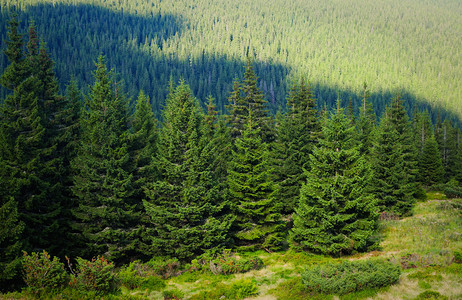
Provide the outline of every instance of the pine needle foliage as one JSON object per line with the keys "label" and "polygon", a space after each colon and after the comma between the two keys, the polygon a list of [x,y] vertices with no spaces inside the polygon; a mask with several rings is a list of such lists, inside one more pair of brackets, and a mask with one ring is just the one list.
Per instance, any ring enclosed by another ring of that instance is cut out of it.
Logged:
{"label": "pine needle foliage", "polygon": [[377,227],[376,199],[366,191],[372,175],[370,167],[359,151],[354,138],[355,130],[350,121],[345,115],[342,109],[338,109],[335,113],[325,120],[318,146],[310,157],[311,169],[306,173],[307,180],[301,189],[299,204],[295,211],[293,228],[290,235],[290,239],[295,247],[318,253],[339,256],[366,250],[373,245],[372,237]]}
{"label": "pine needle foliage", "polygon": [[158,152],[153,159],[153,167],[158,173],[158,178],[153,182],[146,185],[145,190],[147,198],[144,202],[146,212],[150,219],[150,239],[153,253],[172,256],[182,260],[190,259],[212,248],[224,247],[229,241],[228,233],[232,220],[230,215],[224,214],[227,206],[226,192],[219,183],[221,179],[217,168],[215,156],[221,154],[216,147],[216,140],[204,134],[204,115],[197,101],[193,96],[188,86],[182,81],[169,95],[163,115],[162,129],[159,134]]}

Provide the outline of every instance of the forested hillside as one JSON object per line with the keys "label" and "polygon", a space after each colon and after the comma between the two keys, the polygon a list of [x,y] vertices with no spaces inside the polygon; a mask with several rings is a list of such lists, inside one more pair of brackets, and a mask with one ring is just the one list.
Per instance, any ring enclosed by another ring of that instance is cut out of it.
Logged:
{"label": "forested hillside", "polygon": [[[56,71],[62,87],[74,76],[85,90],[91,81],[90,70],[96,57],[101,53],[107,55],[109,62],[125,85],[128,93],[134,100],[139,90],[144,90],[150,97],[157,114],[164,102],[170,77],[176,82],[181,78],[185,79],[196,96],[203,102],[209,94],[216,98],[219,110],[223,111],[235,76],[239,76],[247,55],[254,57],[260,79],[258,84],[274,112],[284,104],[290,81],[302,74],[311,82],[320,107],[334,107],[336,98],[341,98],[345,105],[351,96],[354,105],[358,108],[363,81],[367,82],[371,92],[371,101],[377,113],[381,114],[394,92],[400,89],[407,110],[412,111],[415,101],[420,108],[436,108],[429,112],[435,122],[438,108],[462,117],[460,101],[462,97],[462,68],[460,62],[462,55],[461,23],[462,5],[458,0],[433,1],[415,0],[397,1],[291,1],[218,1],[166,0],[162,1],[76,0],[4,0],[1,4],[1,38],[6,39],[6,23],[8,11],[14,7],[18,8],[22,22],[33,19],[37,22],[37,31],[45,41],[56,63]],[[7,66],[6,57],[1,57],[0,70]]]}
{"label": "forested hillside", "polygon": [[[8,17],[7,34],[3,49],[8,64],[0,76],[0,83],[7,92],[0,105],[0,293],[13,291],[12,297],[93,299],[100,297],[125,297],[132,289],[163,290],[163,299],[183,298],[178,292],[165,289],[165,279],[182,274],[199,275],[227,275],[261,269],[264,263],[257,253],[286,252],[297,256],[318,256],[334,265],[320,267],[342,283],[333,289],[316,269],[292,277],[300,294],[342,294],[368,291],[374,293],[399,281],[401,270],[413,262],[409,259],[335,263],[333,259],[381,249],[384,220],[404,220],[415,212],[417,201],[425,201],[428,193],[437,190],[452,198],[462,197],[462,134],[456,124],[440,113],[433,124],[429,112],[414,106],[410,117],[399,89],[390,97],[382,115],[375,114],[370,101],[371,93],[367,84],[363,82],[357,113],[351,101],[337,100],[334,107],[320,106],[312,85],[303,77],[292,80],[281,113],[271,114],[273,90],[275,95],[281,90],[270,88],[270,98],[257,74],[258,67],[266,66],[248,54],[243,67],[236,63],[236,77],[227,83],[231,89],[219,106],[214,96],[199,101],[185,79],[176,81],[169,74],[166,97],[156,118],[149,95],[136,87],[136,75],[122,85],[117,71],[109,68],[111,57],[99,54],[90,68],[89,87],[80,89],[75,79],[67,85],[57,78],[48,48],[38,32],[38,23],[30,19],[23,30],[15,12]],[[234,282],[232,287],[192,293],[187,297],[241,299],[259,292],[254,281]],[[462,260],[457,247],[461,236],[457,233],[447,238],[435,261],[443,267]],[[460,229],[460,204],[456,201],[441,207],[451,213],[447,226]],[[337,275],[360,272],[359,280]],[[127,97],[127,90],[137,92],[134,101]],[[283,287],[277,292],[290,293],[292,289]],[[220,105],[225,107],[226,113],[219,113]],[[67,260],[67,272],[62,259]]]}

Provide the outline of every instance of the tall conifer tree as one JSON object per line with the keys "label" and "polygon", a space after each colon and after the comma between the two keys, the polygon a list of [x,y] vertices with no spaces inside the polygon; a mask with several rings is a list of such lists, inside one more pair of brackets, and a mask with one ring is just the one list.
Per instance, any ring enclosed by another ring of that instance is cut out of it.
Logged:
{"label": "tall conifer tree", "polygon": [[230,126],[233,139],[235,139],[241,136],[249,119],[249,115],[252,114],[253,122],[255,127],[260,129],[260,133],[264,142],[272,142],[275,138],[272,121],[268,113],[267,102],[262,91],[257,87],[257,78],[253,66],[253,61],[248,57],[242,84],[235,80],[233,87],[233,90],[228,100],[229,100],[228,110],[229,112],[228,123]]}
{"label": "tall conifer tree", "polygon": [[76,221],[73,226],[77,238],[81,237],[82,255],[89,257],[103,254],[112,259],[122,259],[136,251],[136,234],[139,216],[134,210],[135,203],[131,202],[133,191],[133,180],[130,172],[130,164],[127,133],[128,125],[126,107],[123,99],[117,97],[111,82],[111,73],[106,70],[104,56],[99,56],[94,74],[95,82],[90,88],[90,94],[86,99],[81,118],[81,140],[77,155],[72,164],[75,171],[73,192],[78,202],[73,212]]}
{"label": "tall conifer tree", "polygon": [[218,153],[214,153],[211,141],[204,133],[204,115],[186,83],[182,82],[168,96],[166,106],[163,112],[163,121],[159,136],[158,151],[153,160],[153,168],[157,170],[159,177],[153,183],[148,183],[145,190],[148,200],[144,201],[144,205],[152,226],[150,235],[153,254],[169,255],[185,260],[189,259],[215,247],[223,247],[229,242],[228,232],[232,221],[230,216],[224,215],[224,207],[226,203],[224,196],[224,192],[219,184],[220,177],[217,171],[214,158]]}
{"label": "tall conifer tree", "polygon": [[444,173],[444,169],[441,161],[441,157],[438,145],[433,135],[430,135],[425,141],[421,154],[419,158],[419,174],[418,179],[423,185],[428,187],[443,181]]}
{"label": "tall conifer tree", "polygon": [[310,251],[337,256],[365,250],[373,244],[372,237],[377,227],[377,221],[376,202],[373,196],[366,191],[370,182],[372,174],[370,167],[356,145],[354,129],[342,110],[338,109],[329,119],[325,120],[319,144],[310,156],[311,168],[307,174],[307,182],[302,186],[299,204],[294,217],[294,227],[291,233],[291,240],[294,245]]}
{"label": "tall conifer tree", "polygon": [[279,189],[276,195],[278,205],[281,205],[283,213],[289,214],[293,212],[297,204],[300,193],[300,187],[306,180],[305,174],[303,170],[310,170],[309,157],[317,141],[320,131],[320,126],[317,115],[315,99],[308,83],[303,79],[293,84],[286,105],[287,112],[279,118],[277,137],[274,154],[275,172],[276,176],[275,180],[279,185]]}
{"label": "tall conifer tree", "polygon": [[400,109],[400,103],[395,103],[388,107],[378,129],[377,140],[372,153],[373,160],[374,178],[372,188],[378,200],[379,205],[381,209],[393,212],[401,216],[409,215],[415,201],[414,196],[416,189],[415,167],[414,148],[414,144],[407,130],[407,118],[404,109]]}
{"label": "tall conifer tree", "polygon": [[457,151],[458,143],[458,129],[452,126],[451,121],[445,120],[441,123],[437,124],[435,131],[435,137],[440,151],[441,157],[442,162],[445,173],[444,180],[448,181],[452,178],[456,177],[458,160],[458,149]]}
{"label": "tall conifer tree", "polygon": [[[11,196],[17,201],[18,207],[19,219],[25,223],[23,238],[25,249],[45,249],[55,253],[64,246],[59,243],[62,239],[57,239],[60,230],[61,214],[61,198],[59,158],[55,152],[53,130],[49,125],[54,119],[54,115],[46,110],[45,101],[41,96],[43,88],[43,79],[39,70],[47,70],[51,80],[55,81],[51,59],[48,64],[40,60],[40,52],[34,25],[30,25],[28,51],[24,56],[22,35],[18,33],[18,23],[14,16],[10,23],[9,40],[5,51],[10,63],[1,78],[2,84],[13,92],[4,100],[1,110],[0,140],[1,138],[0,155],[3,163],[2,180],[5,185],[4,193],[8,202]],[[57,88],[49,91],[52,105],[57,98]],[[42,55],[47,55],[44,49]]]}
{"label": "tall conifer tree", "polygon": [[270,177],[271,171],[268,148],[267,144],[263,142],[260,133],[260,128],[254,125],[251,113],[248,119],[246,128],[242,136],[235,140],[235,149],[233,150],[231,163],[229,168],[228,181],[232,203],[233,211],[236,216],[236,231],[235,235],[237,245],[246,248],[261,248],[273,250],[282,248],[282,239],[281,234],[282,228],[281,217],[275,202],[274,196],[276,188]]}

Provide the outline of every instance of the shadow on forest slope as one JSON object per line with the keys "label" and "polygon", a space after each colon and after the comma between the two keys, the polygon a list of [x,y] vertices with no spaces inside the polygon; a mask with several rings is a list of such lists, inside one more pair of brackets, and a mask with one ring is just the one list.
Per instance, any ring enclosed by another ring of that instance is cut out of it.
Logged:
{"label": "shadow on forest slope", "polygon": [[[40,4],[29,7],[19,14],[23,32],[27,32],[27,21],[31,19],[35,20],[39,36],[47,43],[47,47],[56,63],[55,69],[62,89],[70,81],[71,77],[75,77],[85,92],[93,80],[92,73],[95,67],[94,62],[101,52],[106,56],[109,67],[114,69],[129,96],[134,100],[141,89],[151,97],[154,110],[158,113],[162,107],[168,91],[168,83],[171,77],[175,83],[182,78],[190,85],[194,94],[203,103],[209,94],[217,99],[217,108],[223,112],[235,78],[242,79],[244,73],[245,59],[237,59],[221,56],[209,55],[203,51],[199,57],[178,58],[178,55],[166,54],[161,50],[168,43],[179,43],[184,21],[182,16],[162,15],[139,16],[84,4],[74,5],[62,5]],[[259,80],[259,86],[265,94],[272,112],[284,107],[289,85],[291,71],[289,67],[269,62],[255,62],[255,70]],[[347,106],[350,97],[356,109],[360,103],[360,95],[353,91],[316,83],[316,78],[309,78],[320,107],[334,108],[337,99],[341,99],[342,106]],[[410,115],[416,103],[419,110],[429,110],[432,120],[435,122],[439,107],[433,107],[423,99],[419,99],[402,88],[400,92]],[[381,115],[393,96],[395,91],[383,91],[379,93],[372,93],[370,100],[377,114]],[[0,32],[2,39],[6,41],[6,26],[8,11],[1,11]],[[455,114],[441,109],[442,118],[448,118],[460,125],[460,122]],[[4,55],[0,58],[0,72],[6,67],[7,61]],[[1,90],[1,97],[5,96],[6,90]]]}

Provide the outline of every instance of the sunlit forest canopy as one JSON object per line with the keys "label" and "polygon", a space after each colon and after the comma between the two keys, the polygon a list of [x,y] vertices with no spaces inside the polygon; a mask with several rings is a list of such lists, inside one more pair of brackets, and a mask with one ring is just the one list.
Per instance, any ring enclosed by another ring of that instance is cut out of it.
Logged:
{"label": "sunlit forest canopy", "polygon": [[[372,101],[377,112],[382,112],[392,93],[398,89],[410,101],[405,103],[410,112],[415,100],[426,108],[436,108],[431,115],[435,120],[437,108],[454,112],[458,117],[462,116],[460,101],[462,97],[462,37],[462,2],[455,0],[431,1],[427,0],[353,1],[330,1],[308,0],[282,1],[246,0],[240,1],[174,0],[3,0],[1,4],[1,34],[4,41],[6,34],[5,22],[8,11],[13,7],[19,8],[22,20],[35,19],[38,24],[38,32],[48,44],[49,49],[57,63],[56,70],[60,80],[64,85],[74,75],[85,88],[88,84],[94,59],[101,51],[110,59],[109,63],[124,81],[130,95],[135,95],[140,88],[151,96],[154,108],[158,111],[162,106],[170,76],[175,80],[185,78],[195,95],[203,102],[209,93],[216,97],[219,109],[223,110],[235,76],[240,74],[246,56],[253,56],[257,63],[256,72],[260,78],[259,84],[274,111],[284,103],[290,80],[301,75],[309,77],[321,105],[333,106],[339,96],[346,104],[350,95],[355,105],[359,104],[359,94],[365,80],[371,89]],[[6,60],[3,56],[0,67],[5,68]]]}

